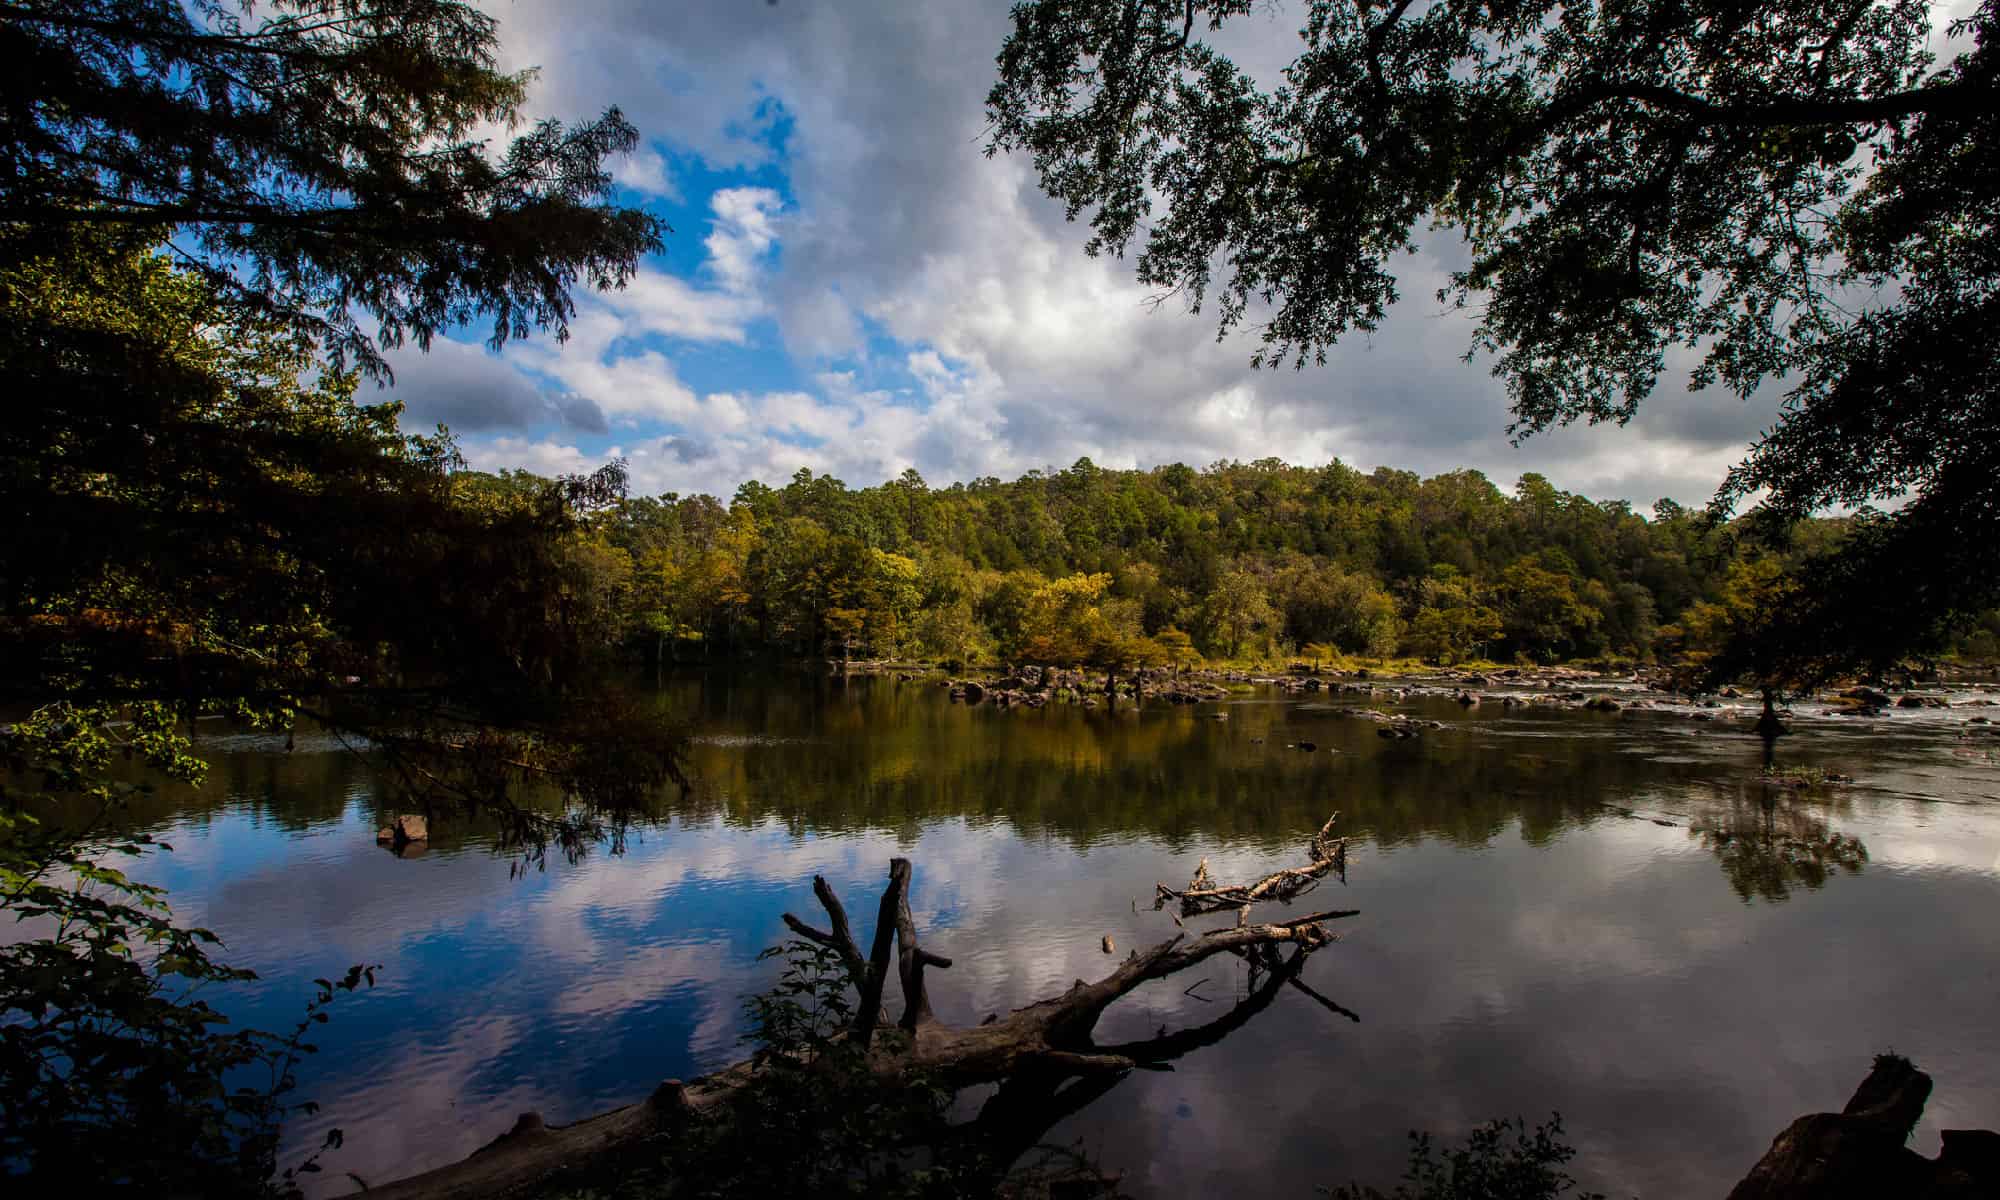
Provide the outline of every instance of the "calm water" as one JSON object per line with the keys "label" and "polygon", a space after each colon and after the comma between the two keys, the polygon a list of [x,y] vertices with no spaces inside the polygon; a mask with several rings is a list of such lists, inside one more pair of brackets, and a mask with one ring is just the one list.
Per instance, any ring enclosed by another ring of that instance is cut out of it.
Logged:
{"label": "calm water", "polygon": [[[1214,708],[971,710],[914,680],[714,677],[669,683],[661,707],[694,725],[699,793],[626,850],[520,876],[477,835],[446,830],[423,857],[400,859],[372,842],[386,812],[367,764],[333,747],[222,739],[219,766],[205,790],[158,797],[148,819],[176,848],[150,865],[183,919],[211,926],[264,981],[226,1005],[246,1021],[288,1027],[307,998],[307,980],[364,961],[385,967],[375,991],[342,1001],[300,1078],[324,1111],[295,1131],[302,1145],[336,1124],[348,1135],[322,1183],[338,1192],[345,1170],[376,1182],[462,1157],[532,1108],[559,1122],[643,1097],[658,1082],[739,1059],[740,999],[771,978],[756,952],[781,939],[787,908],[817,922],[809,878],[823,872],[857,913],[870,911],[891,855],[915,860],[914,908],[927,945],[957,961],[932,982],[940,1018],[970,1023],[1109,970],[1104,934],[1124,953],[1173,932],[1149,906],[1154,880],[1183,883],[1204,855],[1222,880],[1249,879],[1298,860],[1305,837],[1334,809],[1352,842],[1347,883],[1328,882],[1308,903],[1364,910],[1307,967],[1306,980],[1362,1017],[1352,1024],[1288,991],[1247,1027],[1163,1073],[1138,1073],[1051,1135],[1085,1144],[1142,1196],[1241,1193],[1311,1198],[1314,1184],[1396,1178],[1412,1127],[1452,1136],[1498,1115],[1563,1113],[1584,1183],[1617,1196],[1722,1195],[1794,1115],[1841,1105],[1877,1051],[1894,1047],[1934,1074],[1938,1086],[1915,1147],[1934,1154],[1939,1127],[2000,1125],[2000,744],[1973,709],[1799,721],[1778,761],[1842,771],[1856,782],[1798,796],[1761,782],[1762,745],[1721,720],[1410,702],[1392,707],[1448,723],[1414,741],[1392,741],[1336,709],[1366,700],[1254,693]],[[1107,1042],[1213,1018],[1245,985],[1234,959],[1130,997],[1099,1028]]]}

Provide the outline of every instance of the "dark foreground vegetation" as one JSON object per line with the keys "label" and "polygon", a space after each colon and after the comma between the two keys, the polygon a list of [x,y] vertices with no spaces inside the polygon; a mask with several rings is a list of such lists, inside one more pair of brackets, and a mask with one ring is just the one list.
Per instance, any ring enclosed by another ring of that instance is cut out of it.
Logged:
{"label": "dark foreground vegetation", "polygon": [[[1263,319],[1261,359],[1305,362],[1347,330],[1373,328],[1396,293],[1389,265],[1424,220],[1459,228],[1473,254],[1444,299],[1484,307],[1475,349],[1494,355],[1524,430],[1631,415],[1678,346],[1702,354],[1697,383],[1792,386],[1784,417],[1723,486],[1716,521],[1663,506],[1650,520],[1525,479],[1510,499],[1477,478],[1258,465],[1113,473],[1091,467],[932,492],[911,478],[856,494],[819,477],[715,500],[627,501],[617,466],[580,479],[483,478],[463,472],[448,436],[407,437],[393,407],[357,404],[389,348],[476,326],[501,343],[566,327],[574,288],[619,286],[668,231],[615,199],[607,162],[641,140],[615,109],[580,124],[529,122],[502,148],[478,139],[521,118],[528,77],[498,71],[496,21],[449,0],[11,0],[0,29],[0,387],[16,402],[0,435],[0,896],[20,935],[0,950],[0,1169],[22,1193],[253,1195],[288,1189],[277,1137],[312,1026],[369,972],[330,966],[294,1036],[231,1030],[206,997],[240,976],[112,864],[152,846],[110,833],[122,798],[154,778],[200,779],[199,718],[276,731],[305,725],[371,744],[409,808],[491,814],[529,854],[594,846],[681,777],[676,740],[604,687],[609,657],[634,644],[669,655],[685,640],[828,653],[1026,656],[1064,665],[1293,653],[1668,657],[1772,690],[1951,649],[1990,655],[2000,562],[2000,105],[1993,102],[2000,6],[1985,0],[1933,61],[1927,3],[1411,5],[1311,3],[1291,87],[1267,94],[1202,39],[1252,0],[1038,0],[1018,6],[991,98],[993,148],[1030,154],[1046,189],[1094,227],[1093,251],[1139,245],[1140,278],[1218,307],[1225,327]],[[1828,504],[1894,503],[1833,524],[1811,518]]]}
{"label": "dark foreground vegetation", "polygon": [[0,952],[0,1167],[19,1194],[255,1195],[291,1188],[278,1160],[280,1124],[298,1103],[293,1070],[335,996],[370,979],[333,962],[318,992],[298,980],[304,1020],[289,1036],[234,1029],[212,1003],[242,974],[211,958],[216,936],[174,924],[161,894],[116,869],[153,843],[114,832],[125,796],[161,777],[194,783],[204,775],[197,720],[286,733],[299,726],[373,744],[411,808],[493,813],[527,849],[589,845],[640,798],[678,777],[675,739],[654,720],[635,721],[601,688],[600,637],[577,620],[567,599],[580,518],[620,495],[617,470],[497,496],[461,479],[449,440],[401,435],[394,408],[356,404],[357,389],[385,371],[378,349],[486,318],[497,341],[564,326],[574,285],[615,285],[660,238],[655,219],[611,205],[604,160],[637,138],[615,111],[579,126],[534,124],[496,162],[472,132],[516,115],[527,80],[494,69],[495,23],[471,8],[438,0],[276,3],[252,11],[205,0],[31,0],[0,9],[0,56],[9,64],[0,112],[0,387],[18,410],[0,437],[0,706],[0,898],[15,925]]}

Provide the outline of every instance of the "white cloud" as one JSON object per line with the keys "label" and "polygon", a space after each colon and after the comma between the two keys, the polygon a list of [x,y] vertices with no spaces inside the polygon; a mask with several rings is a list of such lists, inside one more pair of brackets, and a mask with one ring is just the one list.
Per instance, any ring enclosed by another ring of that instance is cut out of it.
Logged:
{"label": "white cloud", "polygon": [[587,473],[600,465],[597,456],[586,454],[575,447],[551,440],[533,441],[503,435],[489,439],[468,440],[462,448],[468,463],[478,469],[524,468],[539,475],[548,476]]}
{"label": "white cloud", "polygon": [[[1509,445],[1507,397],[1483,365],[1461,362],[1472,325],[1430,299],[1461,251],[1443,235],[1398,265],[1406,297],[1377,334],[1343,342],[1323,368],[1250,372],[1250,336],[1216,342],[1213,310],[1189,316],[1177,298],[1159,304],[1132,280],[1130,262],[1083,256],[1083,236],[1039,190],[1026,162],[982,154],[983,100],[1008,20],[1003,6],[967,0],[908,6],[521,0],[497,10],[510,63],[542,67],[534,103],[570,120],[618,103],[652,143],[620,170],[655,192],[669,186],[663,145],[719,171],[776,164],[785,174],[787,197],[767,187],[725,187],[712,194],[702,269],[685,278],[648,266],[625,292],[585,300],[569,346],[523,348],[518,364],[594,407],[629,446],[640,487],[729,492],[746,477],[778,482],[803,464],[867,486],[914,466],[936,482],[1069,462],[1082,455],[1116,466],[1268,457],[1438,471],[1473,466],[1504,484],[1530,470],[1562,486],[1645,505],[1662,495],[1700,503],[1776,410],[1777,396],[1688,395],[1667,380],[1631,426],[1565,430]],[[1259,78],[1272,79],[1297,50],[1295,12],[1259,13],[1228,26],[1225,48]],[[689,353],[705,346],[781,355],[806,392],[707,380],[694,388]],[[869,390],[904,371],[919,383],[919,403]],[[897,344],[885,356],[875,332]]]}
{"label": "white cloud", "polygon": [[617,159],[612,165],[612,176],[615,183],[645,196],[668,200],[680,199],[680,193],[671,176],[665,157],[656,149],[650,146],[642,146],[633,152]]}
{"label": "white cloud", "polygon": [[643,268],[623,290],[582,298],[567,343],[528,342],[511,350],[517,363],[556,383],[629,428],[644,422],[685,422],[698,419],[704,410],[695,393],[682,382],[668,347],[706,343],[745,344],[749,326],[768,310],[753,288],[776,239],[774,223],[781,199],[769,189],[727,189],[710,198],[716,220],[705,244],[710,256],[706,268],[718,286],[704,287],[653,267]]}
{"label": "white cloud", "polygon": [[719,189],[710,199],[715,218],[711,232],[703,242],[709,256],[708,266],[725,291],[737,294],[750,293],[756,286],[762,263],[777,240],[774,217],[782,207],[782,199],[772,189],[755,187]]}

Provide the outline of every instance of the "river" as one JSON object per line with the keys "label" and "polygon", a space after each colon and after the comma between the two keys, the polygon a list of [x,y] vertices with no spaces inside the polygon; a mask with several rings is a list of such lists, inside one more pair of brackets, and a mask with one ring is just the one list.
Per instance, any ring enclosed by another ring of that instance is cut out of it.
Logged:
{"label": "river", "polygon": [[[1204,856],[1219,879],[1243,881],[1300,861],[1305,840],[1333,810],[1351,843],[1345,881],[1328,880],[1305,904],[1363,910],[1306,966],[1306,981],[1360,1017],[1350,1022],[1290,991],[1244,1028],[1165,1073],[1138,1072],[1052,1134],[1122,1171],[1131,1194],[1315,1196],[1314,1184],[1395,1181],[1413,1128],[1455,1138],[1493,1116],[1562,1114],[1581,1182],[1616,1197],[1722,1195],[1795,1115],[1840,1106],[1877,1052],[1893,1048],[1932,1073],[1938,1086],[1913,1146],[1935,1154],[1938,1128],[2000,1126],[2000,739],[1971,706],[1843,717],[1801,704],[1776,761],[1854,778],[1805,790],[1770,785],[1748,710],[1591,712],[1433,697],[1288,695],[1264,687],[1198,707],[1000,709],[952,703],[933,679],[709,675],[668,680],[660,709],[690,726],[697,791],[623,850],[523,871],[477,832],[439,824],[426,854],[399,858],[372,838],[393,809],[366,761],[328,742],[207,737],[216,768],[204,789],[153,796],[136,817],[174,846],[137,872],[170,888],[178,917],[222,934],[228,960],[263,977],[218,1002],[241,1021],[288,1028],[308,1000],[308,980],[363,962],[383,967],[374,990],[338,1001],[299,1082],[324,1108],[291,1130],[302,1147],[336,1124],[347,1136],[314,1186],[326,1195],[444,1164],[490,1140],[527,1109],[559,1123],[644,1097],[661,1078],[697,1074],[743,1057],[741,1000],[775,975],[757,952],[784,938],[783,911],[818,920],[809,880],[824,873],[858,915],[870,913],[892,855],[915,861],[913,907],[927,946],[956,960],[930,977],[940,1018],[970,1023],[1109,971],[1104,936],[1124,954],[1175,932],[1150,903],[1155,881],[1183,884]],[[1099,1029],[1107,1042],[1210,1019],[1245,989],[1244,964],[1226,958],[1125,1000]],[[1409,739],[1385,739],[1353,706],[1443,723]]]}

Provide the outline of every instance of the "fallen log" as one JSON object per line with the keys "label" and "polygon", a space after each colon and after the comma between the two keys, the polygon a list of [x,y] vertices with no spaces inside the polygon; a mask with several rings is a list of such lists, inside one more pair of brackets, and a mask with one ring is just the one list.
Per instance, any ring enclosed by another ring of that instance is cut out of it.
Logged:
{"label": "fallen log", "polygon": [[1245,910],[1261,900],[1272,899],[1287,903],[1315,887],[1326,874],[1337,871],[1344,883],[1347,839],[1333,837],[1331,833],[1338,814],[1330,816],[1308,843],[1310,860],[1305,867],[1280,869],[1253,883],[1242,885],[1220,885],[1210,876],[1208,859],[1202,858],[1188,887],[1178,890],[1156,882],[1155,910],[1177,901],[1183,916],[1192,916],[1229,909]]}
{"label": "fallen log", "polygon": [[[1240,905],[1238,924],[1201,933],[1182,932],[1143,951],[1133,951],[1114,971],[1092,983],[1078,979],[1067,991],[973,1026],[951,1027],[938,1020],[927,997],[925,970],[950,968],[952,960],[922,947],[909,906],[911,863],[892,859],[869,954],[863,956],[841,901],[823,877],[814,877],[813,890],[828,918],[822,930],[787,912],[784,924],[801,937],[834,950],[860,1000],[843,1040],[866,1045],[868,1070],[888,1083],[916,1075],[952,1088],[997,1082],[1003,1085],[971,1124],[978,1137],[1008,1150],[994,1160],[1003,1164],[1032,1148],[1055,1122],[1101,1095],[1136,1067],[1161,1067],[1191,1050],[1218,1040],[1262,1010],[1288,985],[1337,1014],[1360,1019],[1298,979],[1308,954],[1338,939],[1322,923],[1356,914],[1350,910],[1316,913],[1282,922],[1249,924]],[[508,1133],[461,1161],[368,1191],[376,1200],[464,1200],[521,1195],[563,1171],[631,1148],[652,1136],[695,1121],[727,1119],[731,1103],[758,1078],[754,1059],[688,1082],[667,1079],[646,1101],[562,1127],[547,1125],[538,1114],[524,1113]],[[1151,981],[1167,978],[1223,953],[1245,958],[1252,966],[1250,995],[1218,1019],[1182,1032],[1111,1046],[1096,1045],[1092,1032],[1112,1003]],[[884,1034],[883,995],[891,967],[891,946],[904,1002],[896,1037]],[[1295,896],[1306,884],[1279,882],[1259,892],[1257,898]],[[1330,850],[1330,819],[1313,841],[1315,851]],[[1316,860],[1307,872],[1333,868]]]}

